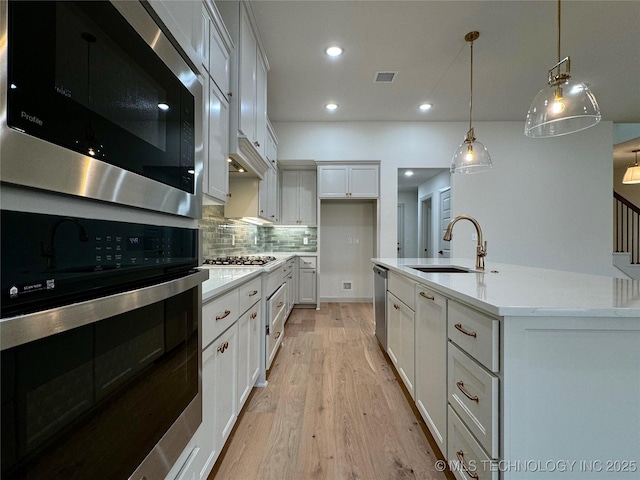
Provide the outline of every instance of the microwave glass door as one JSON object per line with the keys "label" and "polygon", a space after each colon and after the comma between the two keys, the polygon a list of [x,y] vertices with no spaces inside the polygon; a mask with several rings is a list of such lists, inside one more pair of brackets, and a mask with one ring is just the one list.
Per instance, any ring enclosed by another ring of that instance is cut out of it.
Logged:
{"label": "microwave glass door", "polygon": [[21,2],[9,3],[9,43],[8,126],[25,133],[190,193],[194,193],[194,99],[189,91],[109,2]]}

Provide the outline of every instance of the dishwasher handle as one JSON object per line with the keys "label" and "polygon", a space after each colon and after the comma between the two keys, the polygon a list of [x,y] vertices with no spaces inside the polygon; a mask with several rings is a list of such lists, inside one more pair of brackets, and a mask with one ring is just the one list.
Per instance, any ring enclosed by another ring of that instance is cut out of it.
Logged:
{"label": "dishwasher handle", "polygon": [[388,274],[388,269],[385,268],[378,265],[374,265],[373,269],[374,273],[386,279]]}

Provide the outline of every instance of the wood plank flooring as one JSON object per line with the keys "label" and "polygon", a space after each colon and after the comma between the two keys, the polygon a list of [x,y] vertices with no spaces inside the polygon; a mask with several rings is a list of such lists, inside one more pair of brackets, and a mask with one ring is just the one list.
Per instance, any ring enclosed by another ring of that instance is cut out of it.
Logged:
{"label": "wood plank flooring", "polygon": [[372,304],[356,303],[325,303],[318,312],[313,309],[294,309],[285,327],[285,338],[269,375],[267,388],[256,388],[236,426],[223,457],[210,475],[208,480],[353,480],[400,479],[443,480],[446,476],[434,468],[437,459],[392,370],[380,349],[374,334]]}

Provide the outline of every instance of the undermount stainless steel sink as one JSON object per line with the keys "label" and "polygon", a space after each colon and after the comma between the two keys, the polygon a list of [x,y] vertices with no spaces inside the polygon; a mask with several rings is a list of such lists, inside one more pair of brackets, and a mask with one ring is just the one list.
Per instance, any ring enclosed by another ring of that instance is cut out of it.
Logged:
{"label": "undermount stainless steel sink", "polygon": [[469,273],[472,271],[467,268],[450,265],[428,265],[424,266],[408,266],[409,268],[417,270],[422,272],[429,273]]}

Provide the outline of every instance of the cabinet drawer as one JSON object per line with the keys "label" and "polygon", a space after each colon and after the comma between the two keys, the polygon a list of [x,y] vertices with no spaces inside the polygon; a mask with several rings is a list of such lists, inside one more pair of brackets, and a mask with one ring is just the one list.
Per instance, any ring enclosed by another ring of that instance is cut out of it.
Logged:
{"label": "cabinet drawer", "polygon": [[208,345],[238,319],[239,315],[239,293],[237,288],[221,296],[216,298],[203,306],[202,315],[202,321],[203,349]]}
{"label": "cabinet drawer", "polygon": [[414,296],[415,283],[403,276],[390,272],[388,276],[388,290],[391,292],[411,309],[415,311],[415,294]]}
{"label": "cabinet drawer", "polygon": [[499,321],[489,317],[453,301],[448,301],[448,336],[452,341],[487,368],[494,372],[499,372]]}
{"label": "cabinet drawer", "polygon": [[315,269],[316,267],[317,257],[313,256],[303,256],[299,257],[299,268],[310,268]]}
{"label": "cabinet drawer", "polygon": [[269,273],[267,278],[265,294],[268,296],[272,295],[279,287],[284,281],[285,272],[284,271],[284,264],[275,270]]}
{"label": "cabinet drawer", "polygon": [[498,422],[498,393],[499,379],[487,371],[449,341],[448,348],[448,373],[447,377],[448,397],[448,402],[457,413],[487,452],[494,458],[498,457],[499,452],[498,435],[499,431]]}
{"label": "cabinet drawer", "polygon": [[272,326],[282,311],[285,310],[287,295],[287,290],[283,284],[277,291],[267,302],[267,309],[269,317],[269,321]]}
{"label": "cabinet drawer", "polygon": [[257,277],[249,282],[238,287],[239,295],[239,313],[241,314],[245,312],[262,297],[261,277]]}
{"label": "cabinet drawer", "polygon": [[491,468],[491,460],[486,454],[458,416],[449,406],[448,409],[448,438],[447,457],[449,461],[449,465],[457,465],[453,470],[454,476],[459,480],[498,480],[499,473],[497,468]]}

